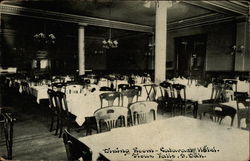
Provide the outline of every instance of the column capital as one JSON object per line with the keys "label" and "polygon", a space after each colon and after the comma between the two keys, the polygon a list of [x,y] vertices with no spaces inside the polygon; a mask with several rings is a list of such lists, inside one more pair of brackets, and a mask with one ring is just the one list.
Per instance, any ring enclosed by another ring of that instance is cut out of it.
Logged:
{"label": "column capital", "polygon": [[87,23],[78,23],[79,28],[80,27],[84,27],[88,25]]}

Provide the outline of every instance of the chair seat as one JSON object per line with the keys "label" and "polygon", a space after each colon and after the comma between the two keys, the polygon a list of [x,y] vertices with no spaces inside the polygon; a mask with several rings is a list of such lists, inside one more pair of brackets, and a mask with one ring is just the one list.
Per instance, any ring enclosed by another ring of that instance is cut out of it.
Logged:
{"label": "chair seat", "polygon": [[[85,123],[84,121],[83,126],[86,130],[86,136],[89,135],[93,134],[92,133],[92,130],[95,130],[97,133],[97,125],[96,120],[94,116],[90,116],[92,117],[86,117],[85,119]],[[104,122],[100,122],[103,123],[99,126],[101,127],[105,127]],[[106,130],[102,128],[101,130],[104,131],[102,130]]]}
{"label": "chair seat", "polygon": [[62,118],[66,120],[70,120],[74,121],[76,118],[76,116],[70,113],[69,114],[68,116],[67,113],[63,112],[62,111],[61,116]]}
{"label": "chair seat", "polygon": [[0,107],[0,112],[1,110],[0,114],[2,112],[3,113],[12,112],[14,108],[9,106],[3,106],[5,107]]}
{"label": "chair seat", "polygon": [[203,104],[210,103],[214,103],[214,99],[210,99],[208,100],[203,100],[202,102]]}
{"label": "chair seat", "polygon": [[214,110],[215,114],[219,115],[220,116],[234,116],[236,113],[236,109],[233,108],[229,106],[224,105],[222,106],[218,106],[223,110]]}
{"label": "chair seat", "polygon": [[180,104],[192,105],[196,102],[190,100],[186,100],[175,98],[171,98],[173,99],[168,99],[168,101],[173,103]]}
{"label": "chair seat", "polygon": [[[198,108],[198,114],[200,114],[200,119],[201,117],[201,113],[206,113],[210,114],[211,117],[220,118],[220,122],[219,122],[220,124],[223,118],[224,120],[224,117],[229,116],[231,117],[231,127],[233,124],[234,118],[236,113],[236,109],[233,108],[229,106],[216,104],[202,104],[198,106],[201,108]],[[216,109],[217,106],[218,108],[219,106],[220,110]]]}

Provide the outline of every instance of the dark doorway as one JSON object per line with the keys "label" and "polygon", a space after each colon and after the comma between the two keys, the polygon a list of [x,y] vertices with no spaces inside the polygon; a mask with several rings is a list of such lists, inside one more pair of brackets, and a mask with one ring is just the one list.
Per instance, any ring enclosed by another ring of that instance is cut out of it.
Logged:
{"label": "dark doorway", "polygon": [[205,63],[206,57],[206,46],[207,36],[204,34],[200,35],[195,35],[183,37],[179,37],[175,38],[175,45],[176,65],[176,69],[179,75],[186,77],[190,77],[194,78],[199,79],[203,78],[204,74]]}

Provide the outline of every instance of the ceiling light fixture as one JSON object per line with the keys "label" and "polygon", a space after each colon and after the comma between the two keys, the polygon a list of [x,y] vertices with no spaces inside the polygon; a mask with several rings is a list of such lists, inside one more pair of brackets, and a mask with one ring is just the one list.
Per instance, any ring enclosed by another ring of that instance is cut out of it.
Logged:
{"label": "ceiling light fixture", "polygon": [[105,40],[105,39],[102,41],[103,47],[104,48],[108,49],[113,48],[117,48],[118,46],[118,41],[116,40],[112,40],[111,35],[111,28],[109,28],[109,36],[108,40]]}
{"label": "ceiling light fixture", "polygon": [[55,44],[56,40],[56,36],[53,34],[52,33],[46,34],[46,26],[44,23],[44,32],[37,33],[33,35],[34,42],[35,42],[38,48],[42,49],[46,49],[52,45]]}
{"label": "ceiling light fixture", "polygon": [[112,40],[111,24],[110,20],[111,14],[111,3],[113,2],[110,2],[109,9],[109,38],[106,40],[105,38],[102,42],[102,47],[106,49],[115,48],[119,47],[118,46],[118,41],[116,40]]}

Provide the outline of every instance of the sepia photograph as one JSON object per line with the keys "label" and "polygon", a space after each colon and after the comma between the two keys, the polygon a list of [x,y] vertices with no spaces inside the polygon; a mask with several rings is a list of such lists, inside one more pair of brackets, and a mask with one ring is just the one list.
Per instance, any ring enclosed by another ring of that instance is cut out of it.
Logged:
{"label": "sepia photograph", "polygon": [[246,0],[183,0],[179,1],[175,0],[0,0],[0,161],[14,160],[21,161],[45,160],[58,161],[194,161],[250,161],[250,11],[250,2]]}

